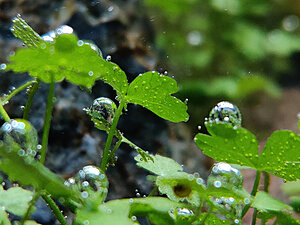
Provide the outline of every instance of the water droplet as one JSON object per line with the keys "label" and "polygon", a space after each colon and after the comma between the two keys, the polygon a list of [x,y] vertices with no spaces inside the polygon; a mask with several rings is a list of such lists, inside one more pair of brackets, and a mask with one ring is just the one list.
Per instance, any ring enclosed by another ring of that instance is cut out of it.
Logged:
{"label": "water droplet", "polygon": [[242,122],[241,115],[241,114],[238,108],[230,102],[223,101],[219,103],[211,110],[211,111],[209,115],[209,122],[222,122],[229,123],[233,126],[240,126]]}
{"label": "water droplet", "polygon": [[5,65],[7,64],[3,63],[0,65],[0,69],[3,70],[5,70],[7,66]]}
{"label": "water droplet", "polygon": [[27,121],[23,119],[13,119],[9,122],[7,122],[3,124],[0,130],[0,139],[4,141],[4,145],[5,143],[9,148],[16,143],[17,144],[22,148],[22,151],[24,151],[24,155],[28,155],[34,157],[37,150],[38,151],[37,147],[38,137],[37,132],[33,126]]}
{"label": "water droplet", "polygon": [[107,193],[108,181],[105,175],[103,174],[99,168],[98,168],[94,166],[90,165],[84,167],[80,170],[78,172],[75,176],[70,178],[64,183],[66,186],[74,188],[75,190],[80,191],[83,198],[87,198],[91,196],[96,196],[94,195],[98,193],[102,194],[103,195],[99,195],[102,199],[103,201]]}
{"label": "water droplet", "polygon": [[190,216],[194,214],[192,210],[185,208],[178,208],[177,211],[177,215],[180,216]]}
{"label": "water droplet", "polygon": [[[216,163],[213,167],[210,174],[208,178],[208,186],[212,186],[212,185],[216,187],[223,184],[230,184],[237,188],[241,188],[243,183],[243,178],[239,170],[238,170],[230,165],[226,163],[220,162],[221,163]],[[219,181],[216,183],[214,182]]]}
{"label": "water droplet", "polygon": [[57,35],[57,36],[65,34],[72,34],[73,32],[73,28],[67,25],[62,25],[58,27],[55,31],[55,32]]}
{"label": "water droplet", "polygon": [[191,45],[196,46],[200,45],[203,41],[203,38],[200,32],[198,31],[190,31],[192,32],[188,33],[187,38],[187,42]]}
{"label": "water droplet", "polygon": [[298,28],[299,24],[299,20],[298,16],[294,15],[290,15],[286,17],[285,17],[282,22],[282,26],[285,30],[290,32],[294,31]]}
{"label": "water droplet", "polygon": [[114,9],[113,5],[112,7],[111,5],[107,10],[110,12],[112,12]]}
{"label": "water droplet", "polygon": [[84,42],[85,41],[80,40],[78,41],[77,42],[78,47],[79,46],[83,46]]}
{"label": "water droplet", "polygon": [[103,123],[107,124],[111,124],[113,119],[115,115],[116,109],[117,109],[116,105],[111,99],[103,97],[101,97],[96,99],[95,99],[91,107],[87,109],[85,109],[89,115],[99,120]]}
{"label": "water droplet", "polygon": [[82,199],[83,198],[88,198],[89,195],[88,192],[85,191],[81,192]]}
{"label": "water droplet", "polygon": [[89,76],[91,76],[93,75],[93,71],[89,71],[88,75],[89,73]]}
{"label": "water droplet", "polygon": [[132,221],[136,221],[137,219],[137,217],[136,216],[132,216],[131,219]]}
{"label": "water droplet", "polygon": [[111,57],[112,56],[108,55],[107,54],[106,61],[111,61]]}
{"label": "water droplet", "polygon": [[81,46],[86,45],[90,46],[90,48],[96,52],[98,56],[102,57],[102,53],[98,46],[91,41],[79,41],[77,42],[78,46]]}

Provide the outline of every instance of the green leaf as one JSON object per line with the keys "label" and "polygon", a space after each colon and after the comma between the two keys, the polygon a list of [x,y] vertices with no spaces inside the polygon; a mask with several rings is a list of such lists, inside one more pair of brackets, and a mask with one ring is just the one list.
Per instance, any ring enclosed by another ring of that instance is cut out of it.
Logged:
{"label": "green leaf", "polygon": [[289,181],[296,180],[296,178],[300,178],[300,136],[294,132],[285,130],[284,130],[274,132],[268,140],[263,150],[259,156],[257,163],[257,168],[273,174],[284,179]]}
{"label": "green leaf", "polygon": [[11,224],[8,217],[7,213],[5,212],[6,211],[0,208],[0,225],[9,225]]}
{"label": "green leaf", "polygon": [[177,92],[178,88],[177,84],[175,80],[171,78],[166,76],[160,75],[156,72],[147,72],[135,78],[135,79],[129,86],[128,92],[126,97],[128,102],[140,105],[148,109],[159,116],[165,119],[174,122],[188,121],[189,116],[187,112],[187,105],[178,99],[170,95]]}
{"label": "green leaf", "polygon": [[[164,214],[172,208],[183,205],[176,203],[164,198],[158,197],[149,197],[147,198],[124,199],[120,200],[113,200],[103,204],[98,207],[97,211],[91,211],[85,208],[77,210],[76,222],[80,224],[88,221],[90,225],[98,225],[100,220],[102,224],[127,225],[139,224],[137,221],[131,218],[136,214],[145,214],[147,210],[151,214],[158,212],[159,213],[164,213]],[[147,205],[144,210],[143,205]],[[133,208],[131,211],[131,206]]]}
{"label": "green leaf", "polygon": [[217,161],[225,162],[233,164],[238,164],[244,166],[248,166],[256,169],[256,163],[258,155],[258,143],[254,135],[246,129],[238,127],[233,127],[232,125],[224,123],[207,123],[206,126],[207,130],[211,135],[211,136],[204,134],[197,134],[194,139],[197,145],[203,152],[205,154],[211,157]]}
{"label": "green leaf", "polygon": [[79,193],[73,191],[69,188],[64,185],[63,179],[59,177],[44,166],[40,163],[34,160],[32,157],[20,156],[17,151],[20,149],[16,145],[9,148],[2,144],[0,147],[0,170],[7,174],[11,180],[15,180],[19,182],[24,185],[29,185],[34,187],[39,190],[45,190],[55,197],[60,197],[79,198]]}
{"label": "green leaf", "polygon": [[0,208],[4,207],[6,211],[10,211],[9,212],[19,216],[23,216],[25,213],[28,207],[28,205],[31,200],[33,196],[33,194],[31,191],[25,190],[19,187],[14,187],[4,191],[6,190],[0,190]]}
{"label": "green leaf", "polygon": [[167,175],[171,175],[179,171],[181,171],[183,170],[182,166],[173,160],[167,157],[159,156],[161,155],[154,155],[156,156],[149,155],[152,157],[153,161],[151,160],[144,161],[142,157],[139,155],[135,157],[136,162],[137,160],[137,165],[157,175],[161,175],[163,176]]}
{"label": "green leaf", "polygon": [[284,203],[277,199],[272,198],[270,195],[265,192],[261,191],[259,191],[256,195],[253,201],[251,206],[255,208],[260,211],[266,212],[267,211],[281,211],[285,209],[290,210],[292,210],[292,207]]}
{"label": "green leaf", "polygon": [[55,82],[59,82],[65,79],[76,85],[80,85],[89,88],[93,86],[95,81],[100,79],[109,84],[120,94],[125,94],[128,87],[127,79],[125,73],[115,64],[106,61],[98,55],[98,53],[91,48],[91,45],[79,40],[74,34],[64,34],[55,38],[55,43],[44,43],[35,48],[23,48],[18,50],[15,55],[10,57],[10,65],[9,63],[6,69],[21,73],[28,72],[32,77],[37,77],[44,82],[48,83]]}

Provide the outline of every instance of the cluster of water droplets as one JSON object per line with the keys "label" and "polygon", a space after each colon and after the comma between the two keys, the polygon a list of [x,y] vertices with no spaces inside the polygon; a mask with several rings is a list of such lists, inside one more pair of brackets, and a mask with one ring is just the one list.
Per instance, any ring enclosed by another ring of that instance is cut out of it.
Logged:
{"label": "cluster of water droplets", "polygon": [[[208,178],[207,185],[209,187],[221,188],[222,187],[230,187],[233,189],[238,189],[242,188],[243,182],[243,177],[239,170],[224,162],[221,162],[214,165]],[[240,224],[240,221],[243,205],[251,203],[249,199],[244,199],[244,202],[238,202],[232,197],[213,197],[212,199],[215,204],[219,207],[221,207],[236,217],[233,221],[234,224]]]}
{"label": "cluster of water droplets", "polygon": [[231,103],[226,101],[221,101],[223,102],[220,102],[215,106],[213,108],[210,112],[208,122],[211,123],[216,123],[221,122],[230,124],[233,126],[237,126],[235,127],[241,126],[242,120],[241,114],[239,110],[235,105]]}
{"label": "cluster of water droplets", "polygon": [[108,125],[111,124],[116,112],[117,108],[116,104],[110,99],[105,97],[101,97],[94,100],[92,105],[88,108],[83,109],[92,117],[100,121],[100,122]]}
{"label": "cluster of water droplets", "polygon": [[11,119],[10,122],[5,122],[0,129],[0,137],[3,142],[7,147],[6,149],[9,150],[13,146],[17,144],[20,148],[21,149],[17,152],[21,156],[28,156],[35,157],[37,152],[42,148],[38,144],[38,137],[37,132],[33,126],[32,127],[31,123],[26,120],[22,119]]}
{"label": "cluster of water droplets", "polygon": [[75,176],[70,178],[66,180],[64,184],[69,187],[71,187],[77,191],[81,191],[81,197],[87,199],[85,198],[93,197],[97,196],[97,197],[100,202],[104,200],[107,194],[108,181],[106,176],[100,169],[95,166],[91,165],[89,165],[84,167],[80,170],[78,172]]}

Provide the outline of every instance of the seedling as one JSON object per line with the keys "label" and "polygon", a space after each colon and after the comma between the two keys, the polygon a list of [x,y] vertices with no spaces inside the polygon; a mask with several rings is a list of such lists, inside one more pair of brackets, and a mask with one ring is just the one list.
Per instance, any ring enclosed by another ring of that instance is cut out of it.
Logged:
{"label": "seedling", "polygon": [[[18,73],[29,72],[32,80],[1,98],[0,112],[5,122],[1,129],[2,140],[0,146],[0,170],[9,176],[10,180],[18,182],[22,185],[32,187],[31,191],[16,186],[5,191],[0,185],[0,224],[11,224],[8,218],[8,212],[22,217],[20,224],[37,224],[28,220],[34,209],[35,202],[40,196],[46,201],[61,224],[67,224],[64,216],[52,198],[58,199],[76,215],[73,224],[96,225],[103,224],[126,225],[138,225],[140,217],[146,217],[149,224],[164,225],[241,224],[243,217],[250,207],[254,208],[253,225],[259,217],[265,225],[269,219],[275,220],[274,224],[300,224],[300,222],[291,216],[292,207],[272,198],[268,193],[269,172],[290,182],[300,178],[299,166],[300,154],[300,136],[290,131],[276,131],[268,140],[262,152],[258,152],[258,142],[253,134],[241,126],[241,114],[236,106],[228,102],[222,102],[213,108],[205,125],[210,135],[198,133],[194,141],[205,154],[220,162],[215,164],[208,178],[207,182],[197,175],[184,172],[182,166],[170,158],[149,154],[127,139],[117,128],[118,120],[129,103],[143,106],[162,118],[174,122],[188,121],[187,105],[171,95],[179,90],[175,80],[154,71],[140,74],[129,84],[124,72],[115,64],[102,58],[101,51],[93,43],[78,39],[69,26],[63,26],[41,37],[18,15],[13,21],[13,34],[23,40],[27,47],[19,49],[10,59],[10,64],[1,64],[2,70],[11,70]],[[97,128],[108,133],[106,144],[102,154],[100,168],[90,165],[84,167],[76,175],[65,180],[49,170],[43,165],[46,159],[46,154],[53,102],[55,92],[54,83],[65,80],[90,90],[96,80],[102,80],[116,91],[118,106],[112,100],[100,97],[96,99],[92,105],[85,108]],[[167,197],[154,196],[106,201],[106,197],[109,187],[106,175],[107,168],[115,163],[115,154],[122,141],[137,150],[136,165],[150,171],[155,188]],[[41,82],[49,84],[49,90],[42,139],[42,145],[38,145],[36,131],[27,120],[33,98]],[[30,86],[28,98],[24,111],[24,118],[10,119],[3,106],[15,95]],[[242,168],[251,168],[257,171],[251,195],[242,188],[243,178],[237,167]],[[265,172],[265,182],[264,191],[258,191],[261,172]],[[117,142],[112,146],[113,137],[117,137]]]}

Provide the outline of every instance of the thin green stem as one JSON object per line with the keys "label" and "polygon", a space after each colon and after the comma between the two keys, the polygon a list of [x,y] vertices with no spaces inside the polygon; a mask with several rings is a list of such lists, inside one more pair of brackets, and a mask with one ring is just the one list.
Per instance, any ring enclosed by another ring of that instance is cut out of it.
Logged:
{"label": "thin green stem", "polygon": [[117,109],[115,117],[113,119],[112,124],[109,131],[105,147],[104,149],[102,158],[101,163],[101,167],[100,165],[101,170],[105,172],[107,168],[108,161],[109,155],[109,150],[111,146],[112,140],[115,133],[119,118],[122,113],[122,111],[125,105],[125,100],[123,99],[121,99],[118,109]]}
{"label": "thin green stem", "polygon": [[[258,188],[260,183],[261,171],[256,171],[256,175],[255,179],[251,193],[251,196],[255,196],[258,190]],[[242,212],[242,216],[243,218],[249,209],[250,208],[250,204],[249,204],[245,206]]]}
{"label": "thin green stem", "polygon": [[252,225],[256,225],[257,211],[255,208],[253,213],[252,220]]}
{"label": "thin green stem", "polygon": [[264,175],[264,191],[268,193],[270,181],[270,174],[264,171],[263,173]]}
{"label": "thin green stem", "polygon": [[61,225],[68,225],[63,215],[60,210],[56,204],[50,196],[46,194],[43,194],[42,197],[45,202],[46,202]]}
{"label": "thin green stem", "polygon": [[113,159],[113,158],[117,150],[121,144],[122,143],[122,139],[119,139],[115,145],[112,151],[110,152],[109,157],[112,161]]}
{"label": "thin green stem", "polygon": [[32,208],[33,208],[36,202],[40,196],[40,192],[35,192],[33,197],[29,204],[29,207],[28,207],[26,212],[22,218],[21,223],[20,221],[20,225],[24,225],[25,221],[28,220],[29,217],[32,212]]}
{"label": "thin green stem", "polygon": [[27,101],[25,106],[23,115],[23,119],[28,119],[30,109],[32,104],[33,98],[38,89],[40,84],[40,80],[36,80],[36,81],[33,85],[29,92]]}
{"label": "thin green stem", "polygon": [[4,108],[2,104],[0,104],[0,113],[3,118],[6,122],[10,122],[10,118]]}
{"label": "thin green stem", "polygon": [[3,101],[5,102],[8,101],[14,96],[18,93],[34,83],[36,80],[32,80],[30,81],[29,81],[16,89],[13,91],[7,96],[5,98]]}
{"label": "thin green stem", "polygon": [[53,81],[49,86],[49,90],[47,103],[45,116],[44,123],[43,131],[42,144],[40,163],[44,164],[47,150],[48,143],[48,139],[50,127],[51,120],[52,114],[53,103],[54,91],[55,84]]}

